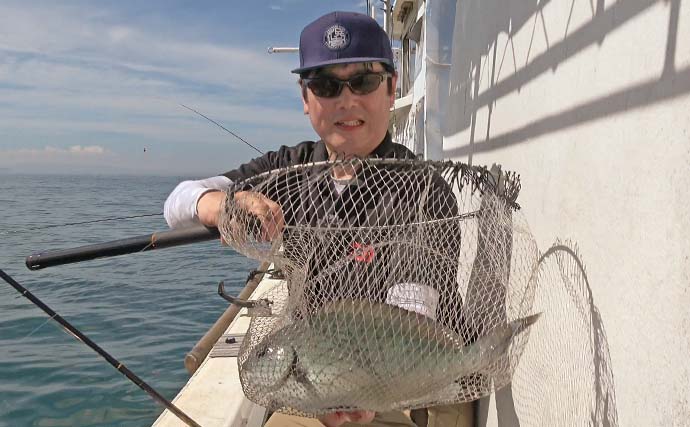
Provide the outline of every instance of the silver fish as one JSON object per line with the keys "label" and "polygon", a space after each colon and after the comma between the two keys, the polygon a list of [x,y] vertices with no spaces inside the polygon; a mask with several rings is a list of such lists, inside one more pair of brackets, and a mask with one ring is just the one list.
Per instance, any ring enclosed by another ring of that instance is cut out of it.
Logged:
{"label": "silver fish", "polygon": [[537,321],[540,314],[531,315],[494,329],[470,345],[464,347],[459,336],[430,318],[395,306],[361,300],[343,300],[330,303],[308,318],[294,322],[273,332],[251,350],[239,368],[245,394],[252,400],[271,409],[290,409],[309,414],[319,414],[341,410],[365,409],[379,411],[387,411],[429,395],[452,384],[461,377],[480,374],[493,364],[502,360],[515,337]]}

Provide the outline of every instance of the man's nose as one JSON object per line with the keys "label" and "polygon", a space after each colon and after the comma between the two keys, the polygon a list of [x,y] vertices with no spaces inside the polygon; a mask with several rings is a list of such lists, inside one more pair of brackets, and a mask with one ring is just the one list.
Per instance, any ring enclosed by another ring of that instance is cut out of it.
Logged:
{"label": "man's nose", "polygon": [[341,92],[337,99],[340,107],[346,107],[354,104],[357,102],[359,95],[354,94],[348,85],[343,85]]}

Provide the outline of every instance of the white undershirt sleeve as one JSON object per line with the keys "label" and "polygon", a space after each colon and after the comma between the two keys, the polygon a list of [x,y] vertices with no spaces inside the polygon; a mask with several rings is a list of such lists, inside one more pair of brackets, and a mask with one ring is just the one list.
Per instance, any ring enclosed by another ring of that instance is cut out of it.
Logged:
{"label": "white undershirt sleeve", "polygon": [[214,190],[224,190],[233,182],[225,176],[215,176],[208,179],[183,181],[172,191],[166,200],[164,206],[164,216],[167,223],[171,228],[178,228],[194,224],[199,224],[197,208],[197,204],[200,197],[207,192]]}

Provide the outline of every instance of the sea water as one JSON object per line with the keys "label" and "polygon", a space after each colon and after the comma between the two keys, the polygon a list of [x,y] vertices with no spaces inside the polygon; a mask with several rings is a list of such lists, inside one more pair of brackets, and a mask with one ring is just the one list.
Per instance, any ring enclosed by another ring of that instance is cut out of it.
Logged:
{"label": "sea water", "polygon": [[[30,271],[24,265],[25,257],[34,252],[99,243],[168,229],[162,215],[78,225],[64,224],[118,217],[161,214],[165,198],[182,177],[89,176],[52,176],[0,174],[0,267],[168,399],[172,399],[189,377],[182,363],[184,356],[228,306],[216,293],[218,281],[225,280],[230,293],[238,294],[250,270],[257,268],[258,262],[243,257],[214,241]],[[44,313],[0,280],[0,426],[144,426],[152,423],[163,408],[90,349],[70,336]]]}

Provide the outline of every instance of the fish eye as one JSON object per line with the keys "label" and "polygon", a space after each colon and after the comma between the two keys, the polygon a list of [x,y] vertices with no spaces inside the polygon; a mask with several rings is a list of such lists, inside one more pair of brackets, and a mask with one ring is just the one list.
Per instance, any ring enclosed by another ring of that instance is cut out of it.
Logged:
{"label": "fish eye", "polygon": [[266,356],[270,349],[268,345],[263,345],[256,350],[256,355],[258,358],[262,358]]}
{"label": "fish eye", "polygon": [[253,387],[265,393],[271,393],[278,392],[290,376],[294,370],[293,366],[295,357],[291,348],[286,348],[278,343],[273,342],[269,343],[258,343],[251,353],[250,357],[245,360],[240,368],[241,373],[245,380],[251,381]]}
{"label": "fish eye", "polygon": [[285,349],[279,346],[277,347],[268,344],[265,344],[258,346],[254,354],[259,359],[268,358],[272,359],[281,360],[285,358]]}

